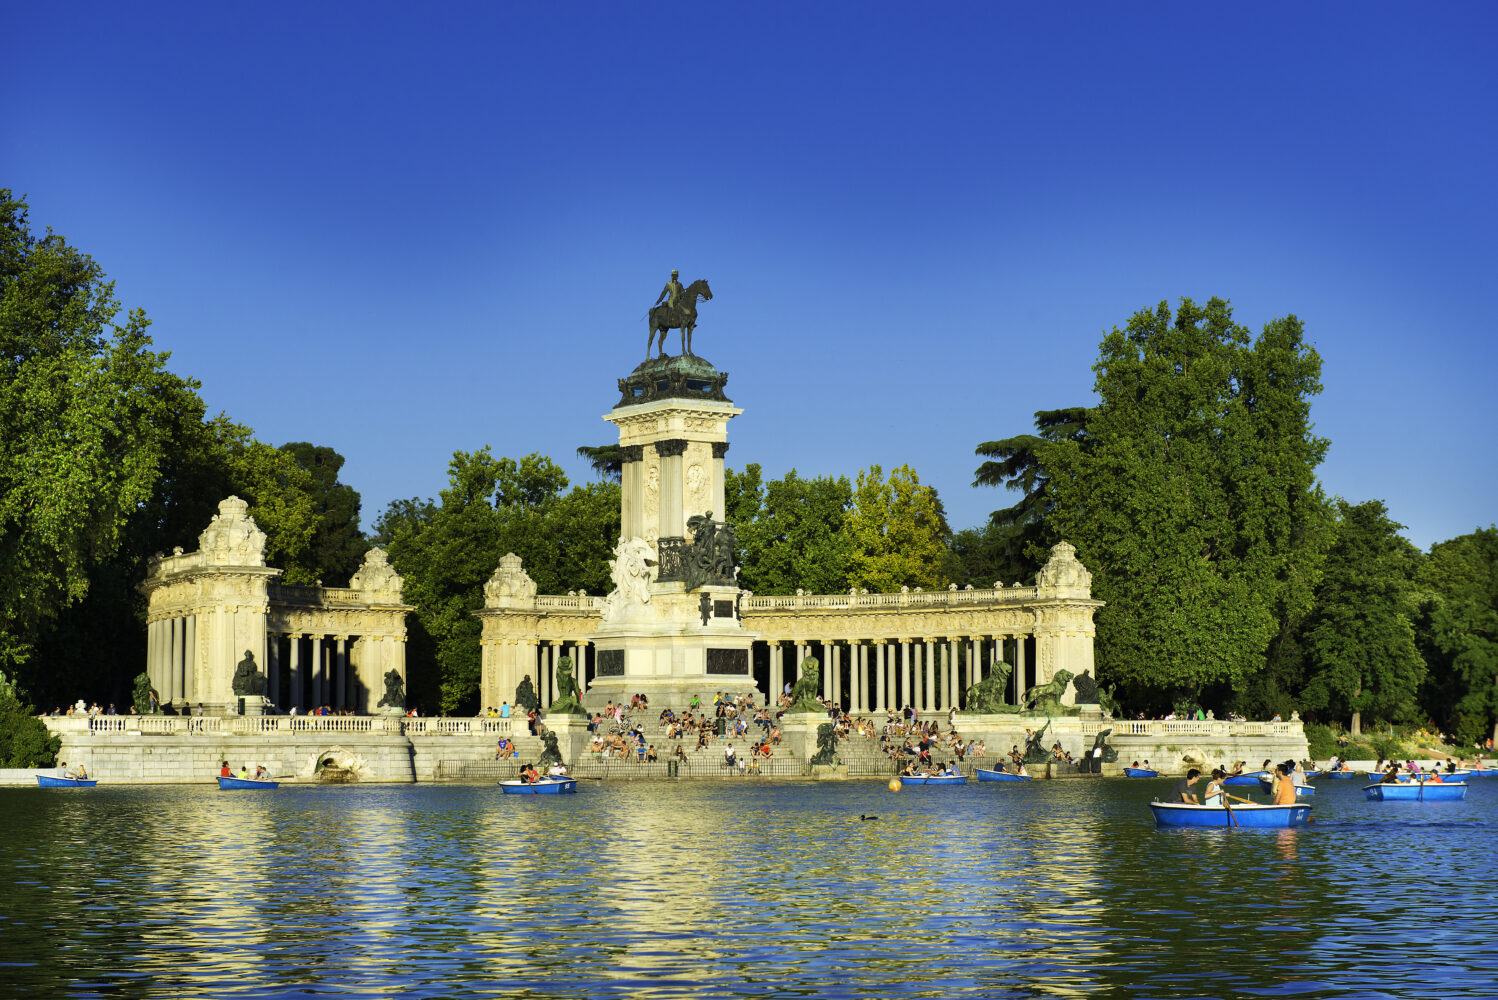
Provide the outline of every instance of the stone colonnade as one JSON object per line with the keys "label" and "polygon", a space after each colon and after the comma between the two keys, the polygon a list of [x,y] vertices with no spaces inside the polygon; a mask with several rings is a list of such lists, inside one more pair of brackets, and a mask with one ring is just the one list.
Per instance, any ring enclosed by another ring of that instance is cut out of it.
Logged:
{"label": "stone colonnade", "polygon": [[853,714],[896,711],[907,707],[927,713],[967,707],[966,692],[1004,663],[1010,675],[1005,687],[1005,700],[1019,705],[1030,686],[1027,680],[1033,637],[1024,633],[1004,633],[989,635],[948,636],[944,635],[864,639],[769,639],[755,645],[766,647],[768,693],[773,697],[793,686],[800,677],[800,665],[810,655],[820,662],[820,696]]}
{"label": "stone colonnade", "polygon": [[[924,713],[966,707],[966,691],[1004,663],[1013,668],[1002,700],[1019,705],[1030,686],[1047,684],[1060,668],[1077,675],[1093,669],[1094,612],[1103,604],[1090,597],[1090,575],[1075,558],[1074,548],[1064,541],[1055,546],[1035,585],[883,594],[757,596],[741,591],[736,609],[746,629],[759,635],[751,650],[751,669],[763,695],[773,698],[799,678],[799,665],[811,654],[821,662],[821,696],[852,712],[883,712],[909,707]],[[554,664],[561,655],[572,656],[580,689],[612,667],[590,652],[588,637],[599,629],[602,598],[581,595],[541,596],[516,557],[507,556],[486,586],[486,607],[481,611],[483,664],[480,704],[489,709],[514,700],[516,686],[529,674],[544,708],[555,697]]]}
{"label": "stone colonnade", "polygon": [[285,586],[274,581],[281,571],[264,565],[265,536],[249,515],[246,502],[230,496],[199,538],[199,551],[152,557],[141,590],[148,600],[147,674],[162,703],[188,711],[200,704],[209,715],[239,711],[233,678],[244,664],[260,677],[264,697],[275,708],[309,710],[319,705],[373,712],[384,691],[383,676],[392,669],[404,680],[405,614],[411,609],[400,602],[402,582],[378,547],[370,550],[347,588]]}

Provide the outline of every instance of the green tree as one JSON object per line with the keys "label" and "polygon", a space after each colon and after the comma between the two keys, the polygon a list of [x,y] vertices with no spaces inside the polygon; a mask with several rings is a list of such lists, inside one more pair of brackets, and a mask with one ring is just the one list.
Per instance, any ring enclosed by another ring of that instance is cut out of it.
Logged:
{"label": "green tree", "polygon": [[1498,741],[1498,530],[1491,526],[1432,546],[1421,567],[1420,579],[1425,597],[1417,625],[1423,654],[1429,668],[1428,684],[1423,701],[1442,726],[1464,742],[1492,738]]}
{"label": "green tree", "polygon": [[623,458],[621,446],[616,443],[597,446],[580,446],[576,451],[578,457],[588,459],[594,474],[604,481],[620,482],[622,475]]}
{"label": "green tree", "polygon": [[359,494],[352,487],[337,481],[346,459],[332,448],[304,442],[293,442],[281,446],[311,478],[311,499],[318,519],[309,545],[309,559],[327,585],[344,587],[361,564],[369,545],[359,525],[361,501]]}
{"label": "green tree", "polygon": [[51,733],[7,676],[0,671],[0,768],[42,768],[55,766],[62,739]]}
{"label": "green tree", "polygon": [[169,401],[194,387],[165,370],[166,353],[151,351],[144,312],[131,311],[122,326],[115,322],[120,306],[99,265],[50,230],[39,238],[30,231],[25,203],[0,188],[0,665],[25,662],[42,628],[89,591],[92,568],[120,551],[131,514],[149,500],[170,444],[166,430]]}
{"label": "green tree", "polygon": [[412,702],[434,705],[445,714],[476,709],[480,674],[480,623],[472,613],[483,606],[483,586],[507,551],[519,555],[542,594],[582,589],[598,594],[608,590],[607,562],[619,533],[619,487],[612,483],[595,483],[567,490],[567,476],[550,459],[540,455],[495,459],[487,447],[477,452],[455,452],[449,467],[449,483],[436,502],[413,500],[392,502],[376,524],[375,540],[386,545],[392,563],[405,579],[405,599],[416,607],[408,643],[408,688]]}
{"label": "green tree", "polygon": [[1391,521],[1381,501],[1370,501],[1354,506],[1339,500],[1335,541],[1327,556],[1312,610],[1304,625],[1302,641],[1310,676],[1302,697],[1304,708],[1350,719],[1352,735],[1360,735],[1363,713],[1392,722],[1417,721],[1416,695],[1425,672],[1409,616],[1414,607],[1414,578],[1420,557],[1418,550],[1396,533],[1402,526]]}
{"label": "green tree", "polygon": [[789,594],[801,589],[815,593],[838,593],[848,588],[849,537],[841,530],[852,503],[852,488],[847,477],[802,479],[793,468],[782,480],[763,481],[760,465],[751,462],[742,474],[730,469],[725,471],[725,500],[728,521],[734,526],[741,566],[740,586],[759,594]]}
{"label": "green tree", "polygon": [[1102,340],[1094,385],[1101,401],[1086,417],[1087,446],[1075,439],[1035,443],[1037,464],[1049,477],[1050,509],[1047,519],[1053,536],[1071,541],[1094,574],[1094,595],[1109,603],[1097,616],[1098,675],[1123,683],[1132,696],[1152,691],[1161,704],[1177,691],[1195,699],[1204,687],[1218,682],[1234,690],[1263,666],[1270,641],[1307,612],[1330,538],[1330,510],[1314,478],[1328,443],[1311,432],[1309,399],[1319,391],[1320,357],[1304,340],[1301,323],[1293,316],[1271,321],[1256,339],[1233,320],[1228,302],[1213,298],[1204,307],[1184,298],[1174,314],[1167,303],[1135,314],[1124,330],[1114,329]]}
{"label": "green tree", "polygon": [[921,485],[917,474],[906,464],[893,469],[886,481],[881,465],[876,464],[858,474],[852,495],[852,508],[841,527],[849,550],[848,585],[877,592],[894,592],[905,586],[932,589],[946,585],[941,573],[949,534],[935,488]]}
{"label": "green tree", "polygon": [[974,452],[989,459],[975,470],[974,486],[1001,487],[1023,493],[1021,499],[1011,507],[993,511],[980,541],[987,560],[996,564],[994,578],[1032,579],[1057,539],[1046,522],[1052,503],[1049,474],[1041,464],[1040,449],[1046,445],[1069,440],[1085,451],[1092,444],[1087,425],[1088,408],[1074,407],[1036,412],[1033,416],[1037,433],[981,443]]}

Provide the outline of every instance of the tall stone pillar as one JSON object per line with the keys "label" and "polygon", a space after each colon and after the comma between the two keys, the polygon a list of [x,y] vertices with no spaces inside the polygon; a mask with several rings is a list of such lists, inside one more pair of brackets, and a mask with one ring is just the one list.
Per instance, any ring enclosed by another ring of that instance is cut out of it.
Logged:
{"label": "tall stone pillar", "polygon": [[685,517],[683,511],[683,458],[689,442],[683,438],[657,440],[654,445],[661,462],[659,537],[685,537]]}
{"label": "tall stone pillar", "polygon": [[300,657],[301,634],[294,632],[289,634],[289,676],[290,696],[288,708],[296,708],[299,712],[305,709],[304,694],[304,669]]}
{"label": "tall stone pillar", "polygon": [[643,445],[627,445],[621,447],[621,515],[621,533],[624,538],[645,537],[646,533],[643,517],[645,509]]}
{"label": "tall stone pillar", "polygon": [[876,679],[875,712],[880,713],[886,713],[889,709],[889,682],[887,658],[888,640],[878,638],[875,642],[876,654]]}
{"label": "tall stone pillar", "polygon": [[347,636],[340,635],[336,637],[336,688],[335,708],[340,709],[347,707]]}
{"label": "tall stone pillar", "polygon": [[860,644],[850,638],[847,644],[848,706],[847,710],[850,715],[858,713],[862,698],[861,690],[859,686],[858,668]]}
{"label": "tall stone pillar", "polygon": [[171,690],[170,700],[175,703],[185,702],[184,663],[184,626],[182,617],[174,617],[169,621],[170,640],[169,663],[169,686]]}
{"label": "tall stone pillar", "polygon": [[186,679],[186,698],[190,703],[199,701],[197,638],[196,624],[197,620],[196,614],[191,614],[185,617],[184,647]]}
{"label": "tall stone pillar", "polygon": [[730,445],[727,441],[711,443],[712,464],[711,479],[712,512],[716,518],[726,518],[725,478],[725,457]]}
{"label": "tall stone pillar", "polygon": [[312,683],[311,702],[311,709],[315,710],[320,708],[324,703],[325,698],[324,685],[325,668],[323,650],[323,635],[314,635],[312,642],[311,673]]}
{"label": "tall stone pillar", "polygon": [[936,710],[936,700],[939,694],[936,688],[936,639],[926,639],[926,657],[926,703],[922,709],[931,713]]}
{"label": "tall stone pillar", "polygon": [[984,641],[981,636],[969,636],[969,659],[968,688],[981,682],[983,676],[981,654]]}
{"label": "tall stone pillar", "polygon": [[[861,641],[858,645],[858,712],[866,714],[869,710],[869,644]],[[878,687],[884,687],[883,683]]]}
{"label": "tall stone pillar", "polygon": [[914,708],[918,706],[913,696],[912,647],[911,641],[907,638],[900,638],[901,682],[897,706],[902,709],[907,706]]}
{"label": "tall stone pillar", "polygon": [[1028,637],[1025,633],[1015,635],[1016,705],[1023,705],[1028,688],[1026,673],[1026,644]]}
{"label": "tall stone pillar", "polygon": [[960,707],[958,640],[954,637],[949,637],[947,644],[947,696],[946,708]]}
{"label": "tall stone pillar", "polygon": [[280,669],[279,636],[274,633],[268,633],[267,675],[267,697],[275,708],[280,709],[280,688],[279,681]]}
{"label": "tall stone pillar", "polygon": [[778,640],[771,640],[767,643],[769,659],[769,674],[767,706],[772,709],[777,705],[783,689],[783,661],[782,648]]}

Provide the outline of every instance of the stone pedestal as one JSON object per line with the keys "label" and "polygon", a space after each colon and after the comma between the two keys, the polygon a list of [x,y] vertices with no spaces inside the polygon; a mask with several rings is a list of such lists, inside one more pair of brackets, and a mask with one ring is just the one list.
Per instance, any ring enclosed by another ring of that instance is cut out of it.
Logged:
{"label": "stone pedestal", "polygon": [[797,758],[804,762],[808,761],[817,752],[817,730],[820,725],[831,721],[827,712],[795,712],[787,711],[781,718],[782,742]]}

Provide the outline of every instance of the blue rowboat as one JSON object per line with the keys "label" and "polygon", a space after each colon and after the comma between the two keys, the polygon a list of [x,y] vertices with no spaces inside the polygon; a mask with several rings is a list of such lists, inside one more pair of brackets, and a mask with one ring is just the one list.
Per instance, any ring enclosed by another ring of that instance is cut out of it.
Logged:
{"label": "blue rowboat", "polygon": [[1312,806],[1299,804],[1286,805],[1248,804],[1231,806],[1151,802],[1150,806],[1158,827],[1180,827],[1278,829],[1302,826],[1309,822]]}
{"label": "blue rowboat", "polygon": [[94,779],[82,779],[38,774],[36,776],[39,787],[95,787],[98,781]]}
{"label": "blue rowboat", "polygon": [[980,781],[1022,782],[1032,780],[1032,776],[1015,774],[1015,773],[978,768],[974,770],[977,778]]}
{"label": "blue rowboat", "polygon": [[1367,785],[1364,789],[1367,801],[1412,801],[1416,802],[1437,801],[1461,801],[1465,796],[1467,787],[1465,783],[1402,782],[1395,784],[1379,784]]}
{"label": "blue rowboat", "polygon": [[1269,772],[1252,772],[1229,776],[1224,779],[1223,784],[1231,786],[1250,786],[1258,784],[1263,776],[1266,779]]}
{"label": "blue rowboat", "polygon": [[1125,767],[1123,770],[1125,776],[1132,778],[1154,778],[1159,776],[1159,771],[1152,769]]}
{"label": "blue rowboat", "polygon": [[233,777],[227,777],[219,776],[218,781],[220,790],[243,790],[276,789],[280,784],[276,781],[267,779],[261,780]]}
{"label": "blue rowboat", "polygon": [[1344,771],[1340,770],[1334,771],[1327,771],[1320,773],[1319,777],[1331,780],[1350,780],[1356,777],[1356,772],[1349,770]]}
{"label": "blue rowboat", "polygon": [[965,775],[956,775],[932,776],[899,776],[901,783],[908,785],[962,785],[966,783],[967,779]]}
{"label": "blue rowboat", "polygon": [[1498,777],[1498,768],[1484,768],[1480,769],[1474,768],[1469,771],[1468,776],[1472,778],[1481,778]]}
{"label": "blue rowboat", "polygon": [[500,781],[499,785],[505,795],[544,795],[575,794],[577,789],[577,778],[555,778],[545,777],[532,784],[518,779]]}

